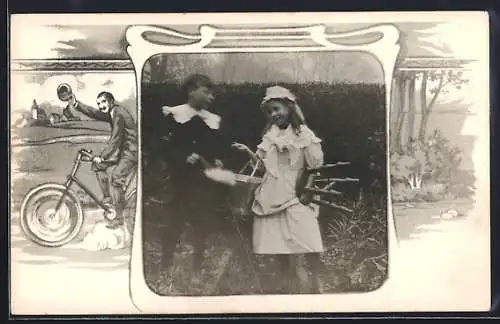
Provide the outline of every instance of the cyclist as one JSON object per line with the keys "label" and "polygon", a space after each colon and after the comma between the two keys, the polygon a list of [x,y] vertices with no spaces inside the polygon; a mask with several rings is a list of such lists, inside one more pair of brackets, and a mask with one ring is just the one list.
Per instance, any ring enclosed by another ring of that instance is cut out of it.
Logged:
{"label": "cyclist", "polygon": [[[97,103],[98,109],[92,107],[84,104],[76,99],[75,95],[72,95],[68,101],[68,107],[65,109],[67,114],[69,109],[75,109],[95,120],[107,122],[111,125],[111,136],[106,146],[99,156],[97,156],[93,159],[92,170],[96,172],[97,179],[104,195],[103,204],[110,207],[116,213],[116,217],[109,222],[107,228],[115,228],[123,224],[123,220],[122,213],[127,179],[137,166],[138,159],[137,126],[133,117],[127,109],[116,103],[114,96],[110,92],[102,91],[97,96]],[[114,166],[110,179],[108,173],[111,166]]]}

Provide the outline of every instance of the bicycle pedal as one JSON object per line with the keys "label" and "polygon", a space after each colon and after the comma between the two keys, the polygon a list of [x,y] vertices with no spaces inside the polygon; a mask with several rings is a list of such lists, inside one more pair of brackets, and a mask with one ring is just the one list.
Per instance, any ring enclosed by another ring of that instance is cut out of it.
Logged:
{"label": "bicycle pedal", "polygon": [[109,221],[116,219],[117,214],[115,209],[110,209],[106,211],[104,211],[104,218]]}

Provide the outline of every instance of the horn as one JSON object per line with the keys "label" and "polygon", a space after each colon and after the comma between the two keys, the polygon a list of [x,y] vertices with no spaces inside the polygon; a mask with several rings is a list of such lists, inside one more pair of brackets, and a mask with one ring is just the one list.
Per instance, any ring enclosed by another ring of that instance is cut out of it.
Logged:
{"label": "horn", "polygon": [[73,95],[71,86],[70,85],[66,83],[61,83],[57,88],[57,92],[58,98],[62,101],[69,101],[69,100],[72,96]]}

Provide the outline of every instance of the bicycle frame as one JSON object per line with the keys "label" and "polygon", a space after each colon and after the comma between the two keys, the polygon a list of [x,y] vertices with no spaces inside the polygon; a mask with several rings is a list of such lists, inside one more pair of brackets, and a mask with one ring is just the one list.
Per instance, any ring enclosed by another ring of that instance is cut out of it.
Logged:
{"label": "bicycle frame", "polygon": [[[110,212],[110,207],[103,204],[97,196],[84,184],[80,181],[76,175],[79,169],[81,163],[84,157],[88,158],[90,163],[92,157],[91,153],[81,149],[78,153],[73,165],[72,169],[64,185],[65,189],[63,193],[56,206],[55,211],[57,213],[62,204],[63,201],[71,187],[74,184],[78,185],[83,191],[93,199],[96,204],[107,212]],[[135,173],[133,173],[130,178],[126,185],[125,192],[129,189],[131,182],[135,176]]]}
{"label": "bicycle frame", "polygon": [[66,189],[63,193],[56,206],[55,211],[57,213],[62,204],[63,201],[71,187],[74,183],[78,185],[84,192],[92,198],[97,205],[107,211],[108,211],[109,207],[103,204],[91,190],[80,181],[76,175],[79,169],[81,163],[84,156],[81,151],[79,151],[73,165],[71,172],[68,176],[66,181],[64,185]]}

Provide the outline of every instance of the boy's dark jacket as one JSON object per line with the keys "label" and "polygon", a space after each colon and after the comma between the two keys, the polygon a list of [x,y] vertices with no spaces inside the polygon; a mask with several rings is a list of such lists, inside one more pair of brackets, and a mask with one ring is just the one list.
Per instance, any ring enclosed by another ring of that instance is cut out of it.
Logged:
{"label": "boy's dark jacket", "polygon": [[208,209],[218,208],[223,197],[224,188],[219,184],[207,178],[203,173],[203,166],[199,163],[191,165],[186,162],[187,157],[193,153],[196,153],[203,157],[208,163],[214,165],[216,159],[220,159],[223,163],[230,152],[230,142],[221,130],[209,128],[200,117],[195,116],[185,123],[180,123],[175,120],[172,114],[166,116],[162,116],[161,144],[158,149],[164,150],[162,156],[167,162],[167,167],[172,187],[172,192],[175,196],[174,200],[185,206],[193,204],[204,206]]}

